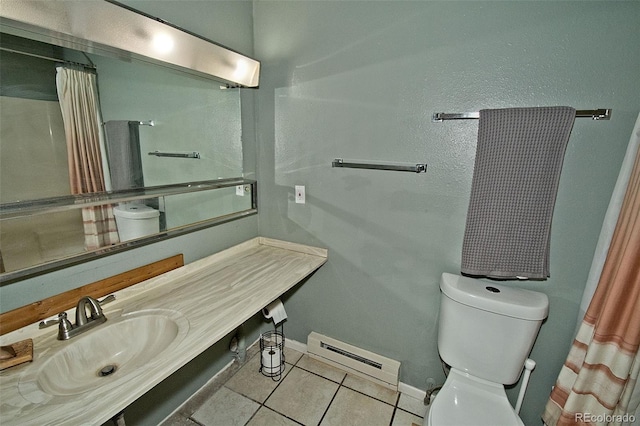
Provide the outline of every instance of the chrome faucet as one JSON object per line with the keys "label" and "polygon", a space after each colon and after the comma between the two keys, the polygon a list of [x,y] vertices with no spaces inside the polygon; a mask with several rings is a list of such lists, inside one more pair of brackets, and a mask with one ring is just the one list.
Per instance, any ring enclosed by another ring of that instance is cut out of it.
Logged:
{"label": "chrome faucet", "polygon": [[[85,296],[80,299],[77,304],[76,313],[76,328],[79,327],[84,326],[94,321],[99,320],[103,323],[106,319],[103,314],[102,309],[98,301],[93,298],[89,296]],[[87,316],[87,305],[90,309],[90,317]]]}
{"label": "chrome faucet", "polygon": [[107,320],[106,316],[103,314],[101,305],[115,299],[115,295],[111,295],[101,301],[99,301],[89,296],[82,297],[77,303],[76,312],[76,323],[74,326],[67,318],[67,312],[62,312],[58,315],[58,319],[54,321],[44,321],[40,323],[40,329],[55,324],[59,324],[58,333],[58,340],[67,340],[93,328],[103,323]]}

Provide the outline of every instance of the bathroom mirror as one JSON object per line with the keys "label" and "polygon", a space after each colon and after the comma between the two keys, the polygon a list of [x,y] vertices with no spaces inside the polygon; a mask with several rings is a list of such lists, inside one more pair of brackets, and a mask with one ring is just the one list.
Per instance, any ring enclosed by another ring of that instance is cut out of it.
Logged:
{"label": "bathroom mirror", "polygon": [[[255,182],[243,179],[239,86],[257,87],[259,63],[215,44],[110,2],[46,1],[3,2],[0,23],[0,64],[2,68],[0,106],[0,250],[0,283],[12,282],[27,277],[237,218],[256,213]],[[65,143],[66,132],[56,88],[56,66],[87,72],[95,76],[99,95],[99,128],[106,185],[96,194],[71,195],[69,163],[74,164]],[[91,208],[108,208],[113,221],[121,207],[131,205],[141,215],[144,208],[150,209],[156,231],[94,244],[87,241],[86,216]],[[183,53],[175,57],[146,51],[139,37],[168,30]],[[110,22],[121,22],[128,29],[113,35]],[[83,38],[74,33],[80,28],[91,28]],[[208,54],[217,59],[194,61],[193,57],[206,58]],[[210,65],[217,61],[227,64],[220,68]],[[94,22],[99,15],[101,23]]]}
{"label": "bathroom mirror", "polygon": [[[3,271],[0,275],[0,283],[7,283],[101,257],[251,215],[257,214],[256,181],[240,178],[230,178],[206,181],[97,193],[46,198],[28,201],[0,204],[1,258]],[[112,222],[101,229],[95,222]]]}

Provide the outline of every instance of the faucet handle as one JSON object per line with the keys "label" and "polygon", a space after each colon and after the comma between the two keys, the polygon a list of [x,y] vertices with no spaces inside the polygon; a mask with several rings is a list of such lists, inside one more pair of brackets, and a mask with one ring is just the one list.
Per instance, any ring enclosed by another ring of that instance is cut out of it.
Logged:
{"label": "faucet handle", "polygon": [[107,296],[101,300],[98,300],[99,305],[101,305],[101,306],[116,300],[116,298],[115,294],[112,294]]}
{"label": "faucet handle", "polygon": [[73,328],[72,324],[67,318],[67,312],[63,312],[58,315],[59,328],[58,331],[58,340],[65,340],[69,338],[69,333]]}
{"label": "faucet handle", "polygon": [[61,312],[56,319],[52,319],[41,321],[39,324],[39,329],[43,329],[49,327],[53,325],[61,325],[61,327],[64,322],[64,328],[68,327],[71,328],[71,324],[67,318],[67,316],[66,312]]}
{"label": "faucet handle", "polygon": [[59,318],[55,319],[44,320],[39,323],[39,329],[43,329],[51,326],[59,324]]}

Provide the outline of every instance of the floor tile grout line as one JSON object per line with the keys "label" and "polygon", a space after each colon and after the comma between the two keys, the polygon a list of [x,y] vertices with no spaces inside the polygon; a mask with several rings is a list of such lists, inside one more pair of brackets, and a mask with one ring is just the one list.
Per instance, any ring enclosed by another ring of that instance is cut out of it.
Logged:
{"label": "floor tile grout line", "polygon": [[[339,384],[338,382],[338,388],[336,390],[331,400],[324,411],[324,412],[318,423],[318,426],[321,424],[326,415],[334,401],[343,383],[346,378],[346,372]],[[333,383],[337,383],[337,382],[332,381]]]}
{"label": "floor tile grout line", "polygon": [[394,403],[390,403],[374,396],[368,394],[364,392],[357,389],[355,389],[346,385],[342,385],[342,387],[344,387],[355,392],[368,397],[376,401],[381,402],[385,404],[393,407],[397,407],[397,404],[399,400],[400,392],[397,392],[398,396],[397,394],[395,405]]}
{"label": "floor tile grout line", "polygon": [[389,422],[389,426],[392,426],[395,418],[398,408],[396,405],[393,410],[391,418]]}
{"label": "floor tile grout line", "polygon": [[[301,357],[293,364],[285,362],[285,369],[287,364],[291,365],[289,372],[285,375],[281,375],[280,380],[276,380],[277,384],[274,388],[265,399],[261,402],[257,401],[252,398],[245,396],[248,399],[260,404],[259,409],[254,412],[245,425],[249,423],[255,416],[260,409],[261,408],[265,408],[298,424],[302,424],[301,423],[292,418],[289,417],[284,414],[269,407],[265,405],[266,402],[285,379],[288,374],[292,371]],[[259,369],[257,373],[262,374]],[[262,358],[260,363],[262,366]],[[260,356],[257,354],[253,356]],[[226,387],[226,382],[224,386]]]}
{"label": "floor tile grout line", "polygon": [[196,420],[191,416],[188,416],[187,419],[188,420],[196,424],[196,425],[203,426],[204,426],[204,425]]}
{"label": "floor tile grout line", "polygon": [[419,414],[408,410],[398,406],[397,409],[403,412],[417,417],[424,418],[425,416]]}
{"label": "floor tile grout line", "polygon": [[397,412],[400,408],[398,406],[400,398],[401,393],[399,392],[398,392],[392,415],[389,425],[390,426],[392,425],[395,418]]}
{"label": "floor tile grout line", "polygon": [[271,397],[276,390],[291,372],[295,366],[296,365],[293,365],[289,372],[279,380],[277,384],[274,388],[264,400],[265,401],[261,402],[261,405],[265,406],[266,401]]}
{"label": "floor tile grout line", "polygon": [[265,406],[263,407],[277,414],[290,420],[299,425],[305,426],[304,425],[304,424],[288,416],[273,409],[269,407]]}
{"label": "floor tile grout line", "polygon": [[319,377],[329,381],[340,385],[346,376],[346,372],[345,374],[345,377],[342,378],[340,382],[338,382],[335,380],[333,380],[324,376],[323,375],[296,365],[295,367],[299,369],[312,374]]}

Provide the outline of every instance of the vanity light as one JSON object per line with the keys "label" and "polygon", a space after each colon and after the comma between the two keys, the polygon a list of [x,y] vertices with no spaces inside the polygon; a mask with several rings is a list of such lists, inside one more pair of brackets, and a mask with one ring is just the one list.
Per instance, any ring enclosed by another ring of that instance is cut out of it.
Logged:
{"label": "vanity light", "polygon": [[154,35],[152,41],[153,48],[160,54],[166,54],[172,51],[174,47],[174,42],[173,38],[169,35],[165,33],[159,33]]}
{"label": "vanity light", "polygon": [[211,78],[233,86],[258,88],[259,84],[260,62],[200,37],[111,1],[25,0],[2,2],[0,16],[3,32],[52,44],[92,53],[120,58],[133,58],[169,67],[207,78]]}
{"label": "vanity light", "polygon": [[245,61],[241,59],[237,61],[235,70],[233,74],[235,78],[241,80],[245,78],[246,78],[249,68],[249,67],[246,61]]}

